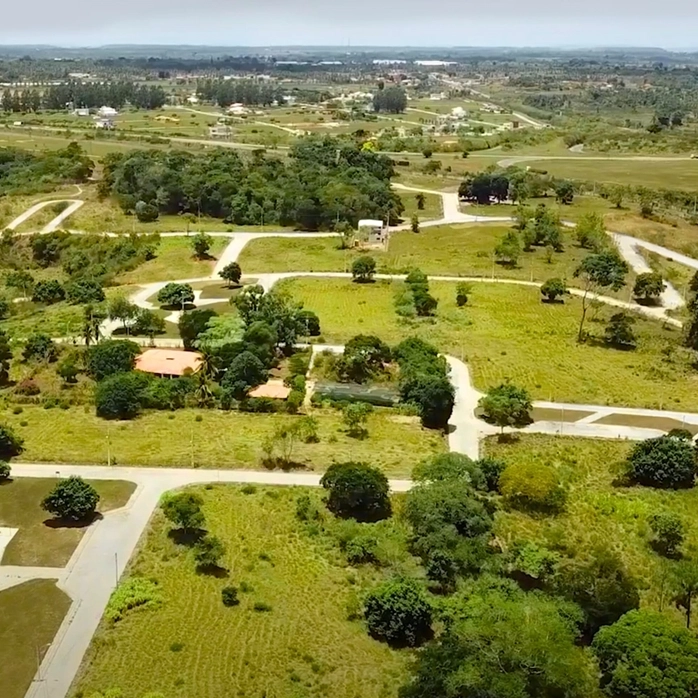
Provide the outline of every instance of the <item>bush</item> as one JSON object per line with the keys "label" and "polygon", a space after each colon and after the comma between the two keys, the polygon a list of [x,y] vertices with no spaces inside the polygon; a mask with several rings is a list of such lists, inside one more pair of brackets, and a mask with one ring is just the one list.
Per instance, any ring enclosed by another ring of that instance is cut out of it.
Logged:
{"label": "bush", "polygon": [[13,430],[8,426],[0,424],[0,459],[5,461],[21,454],[24,449],[24,440],[15,434]]}
{"label": "bush", "polygon": [[556,301],[557,298],[569,293],[565,283],[561,278],[552,278],[544,282],[540,289],[541,293],[547,301],[552,303]]}
{"label": "bush", "polygon": [[238,591],[236,587],[231,585],[229,585],[224,587],[221,591],[222,602],[224,606],[231,607],[239,605]]}
{"label": "bush", "polygon": [[33,290],[32,301],[36,303],[53,304],[62,301],[65,297],[65,292],[60,283],[56,280],[47,280],[37,282]]}
{"label": "bush", "polygon": [[43,500],[41,504],[42,508],[60,518],[76,521],[84,521],[94,516],[100,497],[94,487],[79,477],[72,476],[59,482],[54,488]]}
{"label": "bush", "polygon": [[161,502],[160,507],[164,515],[171,523],[187,532],[195,531],[203,528],[205,521],[204,515],[201,508],[203,503],[201,496],[194,492],[186,491],[187,490],[166,495]]}
{"label": "bush", "polygon": [[382,471],[365,463],[352,462],[331,465],[321,479],[321,484],[329,493],[327,504],[328,509],[336,515],[345,518],[355,518],[361,521],[374,521],[389,517],[391,513],[388,480]]}
{"label": "bush", "polygon": [[296,501],[296,518],[301,521],[318,521],[321,517],[320,509],[315,501],[308,495],[300,495]]}
{"label": "bush", "polygon": [[371,257],[367,255],[356,258],[352,265],[352,275],[353,281],[360,283],[364,283],[372,281],[376,270],[376,261]]}
{"label": "bush", "polygon": [[203,570],[217,568],[220,566],[220,558],[225,555],[226,549],[225,545],[221,539],[214,535],[206,534],[197,541],[194,548],[194,556],[198,567]]}
{"label": "bush", "polygon": [[502,473],[499,479],[499,488],[502,495],[514,506],[524,509],[543,511],[559,511],[564,507],[566,496],[565,491],[561,485],[558,473],[553,467],[541,464],[525,463],[521,463],[514,465],[508,466]]}
{"label": "bush", "polygon": [[144,393],[149,381],[147,376],[134,372],[118,373],[108,377],[98,383],[95,390],[95,397],[96,415],[106,419],[132,419],[139,414]]}
{"label": "bush", "polygon": [[478,406],[482,411],[483,419],[502,428],[502,433],[505,427],[513,427],[520,428],[533,422],[531,417],[532,403],[529,393],[524,389],[507,382],[488,390],[485,396],[479,400]]}
{"label": "bush", "polygon": [[11,475],[11,467],[9,463],[5,461],[0,461],[0,482],[6,481],[10,479]]}
{"label": "bush", "polygon": [[400,389],[402,402],[415,404],[419,407],[422,424],[427,428],[446,429],[453,410],[455,399],[455,390],[448,377],[441,375],[427,375],[421,374],[403,381]]}
{"label": "bush", "polygon": [[672,512],[666,512],[653,515],[649,522],[653,535],[652,546],[661,554],[667,557],[676,557],[684,540],[685,530],[684,525],[680,517],[676,514]]}
{"label": "bush", "polygon": [[317,337],[321,334],[320,323],[317,314],[309,310],[300,310],[297,315],[297,319],[302,329],[299,333],[303,336]]}
{"label": "bush", "polygon": [[461,282],[456,285],[456,305],[461,308],[467,304],[469,295],[471,291],[471,287],[469,283]]}
{"label": "bush", "polygon": [[696,466],[694,450],[691,443],[683,439],[665,436],[645,440],[635,445],[628,459],[628,476],[635,482],[642,485],[664,488],[679,488],[690,487],[694,486]]}
{"label": "bush", "polygon": [[25,361],[35,360],[53,362],[57,355],[57,350],[55,345],[50,336],[44,333],[34,332],[27,338],[22,355]]}
{"label": "bush", "polygon": [[430,636],[432,615],[431,607],[424,590],[415,579],[398,579],[385,582],[370,592],[365,600],[364,615],[371,635],[392,645],[413,647],[418,645]]}
{"label": "bush", "polygon": [[361,534],[352,538],[345,543],[344,549],[347,559],[350,564],[374,563],[377,559],[376,555],[378,545],[376,537],[369,534]]}
{"label": "bush", "polygon": [[162,597],[156,583],[148,579],[137,577],[133,577],[121,583],[111,595],[105,611],[105,617],[113,623],[121,620],[127,611],[136,608],[152,607],[162,602]]}
{"label": "bush", "polygon": [[135,342],[128,340],[107,340],[88,348],[87,355],[87,371],[95,380],[99,381],[114,374],[132,371],[135,365],[135,359],[140,353],[140,348]]}
{"label": "bush", "polygon": [[66,286],[66,298],[72,304],[76,304],[99,303],[105,300],[105,294],[103,288],[96,280],[90,279],[80,279],[71,283]]}
{"label": "bush", "polygon": [[32,379],[27,378],[23,380],[16,386],[15,391],[18,394],[24,396],[35,396],[40,394],[41,390],[37,383]]}
{"label": "bush", "polygon": [[252,609],[256,612],[272,612],[272,607],[268,604],[264,602],[255,602]]}

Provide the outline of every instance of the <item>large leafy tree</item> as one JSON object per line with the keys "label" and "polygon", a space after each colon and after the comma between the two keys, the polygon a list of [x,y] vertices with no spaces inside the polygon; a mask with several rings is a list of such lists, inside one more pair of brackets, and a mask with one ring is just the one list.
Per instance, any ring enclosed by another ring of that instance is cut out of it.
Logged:
{"label": "large leafy tree", "polygon": [[166,496],[161,503],[160,508],[167,519],[172,523],[188,533],[204,527],[205,521],[204,514],[202,510],[203,500],[197,493],[188,491],[183,491]]}
{"label": "large leafy tree", "polygon": [[239,400],[244,399],[249,391],[253,388],[263,383],[267,380],[268,373],[264,365],[257,356],[248,351],[243,351],[234,358],[228,367],[221,384],[224,390],[229,393],[232,398]]}
{"label": "large leafy tree", "polygon": [[188,303],[193,303],[195,297],[192,287],[188,284],[170,282],[163,287],[157,294],[157,301],[162,305],[168,307],[180,307],[182,311]]}
{"label": "large leafy tree", "polygon": [[696,459],[694,450],[691,443],[683,439],[666,435],[643,441],[635,445],[628,459],[628,474],[632,480],[640,484],[650,486],[672,488],[692,487],[695,481],[696,467]]}
{"label": "large leafy tree", "polygon": [[24,440],[13,431],[9,426],[0,423],[0,460],[7,460],[20,454],[24,449]]}
{"label": "large leafy tree", "polygon": [[321,479],[321,485],[328,491],[327,506],[335,515],[346,518],[354,518],[360,521],[376,521],[390,516],[391,512],[388,480],[382,471],[365,463],[353,462],[347,462],[331,465]]}
{"label": "large leafy tree", "polygon": [[484,397],[480,399],[478,406],[482,411],[484,419],[500,427],[503,433],[504,427],[513,427],[520,428],[531,423],[532,402],[529,393],[524,388],[520,388],[510,383],[506,382],[490,389]]}
{"label": "large leafy tree", "polygon": [[89,374],[98,381],[115,374],[131,371],[135,365],[135,359],[140,353],[140,348],[136,343],[129,340],[108,340],[88,348],[87,354],[87,369]]}
{"label": "large leafy tree", "polygon": [[338,373],[342,379],[355,382],[362,383],[379,374],[384,370],[384,366],[391,360],[391,351],[387,344],[374,335],[357,335],[349,340],[345,345],[343,353],[338,365]]}
{"label": "large leafy tree", "polygon": [[67,519],[77,521],[84,521],[94,516],[100,497],[93,486],[78,476],[72,476],[60,481],[54,488],[43,500],[41,504],[43,509],[62,519]]}

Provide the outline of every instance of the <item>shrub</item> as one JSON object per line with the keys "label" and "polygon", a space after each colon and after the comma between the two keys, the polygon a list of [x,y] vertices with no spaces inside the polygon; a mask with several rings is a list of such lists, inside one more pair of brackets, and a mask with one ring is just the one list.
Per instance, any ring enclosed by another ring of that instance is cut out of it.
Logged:
{"label": "shrub", "polygon": [[57,353],[56,347],[50,336],[44,333],[34,332],[27,338],[22,355],[25,361],[35,360],[46,361],[50,362],[55,360]]}
{"label": "shrub", "polygon": [[376,270],[376,261],[371,257],[367,255],[356,258],[352,265],[352,277],[355,282],[360,283],[364,283],[372,281]]}
{"label": "shrub", "polygon": [[252,609],[256,612],[272,612],[272,607],[268,604],[264,602],[255,602]]}
{"label": "shrub", "polygon": [[680,517],[676,514],[672,512],[666,512],[653,515],[649,522],[653,535],[652,546],[661,554],[667,557],[675,557],[679,551],[679,549],[683,542],[685,533],[685,527]]}
{"label": "shrub", "polygon": [[321,484],[329,493],[327,504],[328,509],[338,516],[346,518],[355,518],[362,521],[375,521],[390,516],[391,510],[388,480],[382,471],[365,463],[352,462],[331,465],[321,479]]}
{"label": "shrub", "polygon": [[467,304],[469,295],[471,291],[471,287],[469,283],[461,282],[456,285],[456,305],[461,308]]}
{"label": "shrub", "polygon": [[77,476],[72,476],[59,482],[54,488],[43,500],[41,504],[42,508],[60,518],[76,521],[84,521],[94,516],[100,497],[93,486]]}
{"label": "shrub", "polygon": [[634,446],[628,460],[628,475],[635,482],[642,485],[673,489],[694,486],[696,468],[694,451],[690,442],[683,439],[665,436],[644,440]]}
{"label": "shrub", "polygon": [[105,617],[114,624],[122,619],[126,612],[132,609],[139,608],[154,607],[163,601],[156,583],[151,580],[139,577],[133,577],[121,583],[111,595],[105,611]]}
{"label": "shrub", "polygon": [[485,396],[479,400],[478,406],[482,411],[485,420],[500,427],[503,431],[506,426],[519,428],[530,424],[532,420],[530,413],[532,409],[532,404],[530,396],[526,390],[506,382],[489,390]]}
{"label": "shrub", "polygon": [[204,515],[201,508],[203,503],[201,496],[194,492],[186,491],[166,495],[163,499],[160,505],[162,512],[169,521],[180,528],[186,531],[193,531],[198,529],[202,529],[205,523]]}
{"label": "shrub", "polygon": [[103,288],[96,280],[90,279],[79,279],[71,283],[66,286],[66,298],[72,304],[76,304],[99,303],[105,300],[105,294]]}
{"label": "shrub", "polygon": [[558,473],[553,467],[541,464],[525,463],[521,463],[514,465],[508,466],[502,473],[499,479],[499,488],[503,496],[515,506],[525,509],[544,511],[560,511],[564,506],[566,495],[565,491],[561,485]]}
{"label": "shrub", "polygon": [[308,495],[300,495],[296,501],[296,518],[302,521],[315,521],[320,519],[320,510],[315,501]]}
{"label": "shrub", "polygon": [[0,459],[4,460],[8,460],[21,454],[24,449],[24,440],[15,434],[13,430],[8,426],[0,424]]}
{"label": "shrub", "polygon": [[62,301],[65,297],[65,292],[60,283],[56,280],[46,280],[37,282],[34,288],[32,297],[32,301],[36,303],[53,304]]}
{"label": "shrub", "polygon": [[429,637],[431,630],[431,608],[425,592],[415,579],[398,579],[385,582],[371,591],[365,600],[364,615],[371,635],[392,645],[401,646],[416,646]]}
{"label": "shrub", "polygon": [[210,534],[206,534],[197,541],[194,550],[194,556],[198,567],[204,569],[219,568],[220,559],[226,552],[225,544],[216,536]]}
{"label": "shrub", "polygon": [[98,383],[95,390],[95,397],[96,415],[106,419],[131,419],[139,414],[141,407],[141,401],[149,380],[147,376],[133,372],[119,373],[108,377]]}
{"label": "shrub", "polygon": [[132,371],[135,365],[135,359],[140,353],[140,348],[135,342],[128,340],[108,340],[89,347],[87,353],[87,371],[95,380],[99,381],[114,374]]}
{"label": "shrub", "polygon": [[224,606],[229,607],[235,606],[239,604],[238,592],[237,587],[230,585],[224,587],[221,591],[222,602]]}
{"label": "shrub", "polygon": [[415,404],[419,407],[422,424],[427,428],[446,429],[453,410],[455,399],[455,389],[446,375],[430,375],[420,374],[401,382],[400,392],[403,402]]}
{"label": "shrub", "polygon": [[302,328],[300,334],[303,336],[317,337],[321,334],[320,323],[317,314],[309,310],[300,310],[297,315],[297,319]]}
{"label": "shrub", "polygon": [[39,395],[41,391],[37,383],[32,379],[27,378],[23,380],[16,386],[15,391],[18,394],[24,396],[34,396]]}
{"label": "shrub", "polygon": [[547,301],[552,303],[556,301],[557,298],[569,293],[565,283],[561,278],[552,278],[544,282],[540,289],[540,291]]}
{"label": "shrub", "polygon": [[346,542],[344,550],[348,561],[351,564],[371,563],[376,561],[376,556],[378,544],[377,539],[373,536],[369,534],[360,534]]}
{"label": "shrub", "polygon": [[11,467],[9,463],[5,461],[0,461],[0,482],[6,481],[10,479],[11,475]]}

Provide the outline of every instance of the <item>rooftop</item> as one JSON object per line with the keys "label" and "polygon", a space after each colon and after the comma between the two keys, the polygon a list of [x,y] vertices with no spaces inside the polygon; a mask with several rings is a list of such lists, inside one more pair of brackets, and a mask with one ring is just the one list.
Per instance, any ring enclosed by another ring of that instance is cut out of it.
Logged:
{"label": "rooftop", "polygon": [[249,397],[260,398],[287,399],[291,391],[289,387],[285,386],[281,380],[269,380],[266,384],[260,385],[249,393]]}
{"label": "rooftop", "polygon": [[199,369],[202,361],[201,356],[198,352],[185,351],[168,349],[148,349],[136,358],[135,366],[137,370],[159,375],[183,376],[187,370],[194,373]]}

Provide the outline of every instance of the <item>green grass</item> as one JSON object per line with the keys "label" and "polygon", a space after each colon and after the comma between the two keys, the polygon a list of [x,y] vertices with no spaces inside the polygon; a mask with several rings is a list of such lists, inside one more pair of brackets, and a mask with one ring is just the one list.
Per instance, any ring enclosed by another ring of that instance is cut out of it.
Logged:
{"label": "green grass", "polygon": [[424,206],[424,210],[419,210],[416,197],[418,193],[399,190],[396,190],[400,197],[405,207],[402,217],[406,222],[410,222],[413,214],[417,214],[421,222],[422,221],[441,218],[443,214],[441,197],[433,194],[424,194],[425,198]]}
{"label": "green grass", "polygon": [[[95,417],[92,407],[48,410],[26,405],[21,415],[0,412],[0,422],[10,424],[25,440],[25,450],[20,459],[30,462],[85,463],[106,463],[109,443],[113,460],[120,465],[164,467],[247,468],[261,467],[262,441],[282,425],[289,424],[300,417],[278,414],[257,414],[189,409],[172,412],[149,412],[132,421],[111,423]],[[407,475],[415,463],[428,455],[446,450],[445,440],[440,433],[422,428],[416,419],[405,419],[383,409],[374,413],[368,423],[369,439],[359,440],[347,436],[338,412],[316,410],[312,413],[318,418],[320,442],[316,444],[299,443],[292,458],[315,470],[324,470],[334,462],[349,460],[366,460],[380,467],[391,475]],[[197,415],[203,417],[199,423],[195,419]],[[192,438],[194,455],[192,460]]]}
{"label": "green grass", "polygon": [[37,579],[0,591],[0,641],[5,649],[4,660],[0,665],[0,684],[3,698],[23,698],[28,689],[37,670],[37,651],[41,657],[45,654],[48,645],[53,639],[70,607],[70,598],[58,589],[54,581]]}
{"label": "green grass", "polygon": [[202,277],[209,275],[213,272],[217,258],[230,242],[229,238],[214,237],[209,252],[210,258],[202,260],[195,258],[192,247],[192,238],[182,237],[163,237],[160,241],[155,259],[145,262],[135,269],[120,276],[119,281],[124,284],[144,284],[153,282]]}
{"label": "green grass", "polygon": [[[543,304],[537,288],[491,283],[474,283],[468,306],[459,309],[455,305],[455,283],[431,282],[432,292],[440,302],[436,321],[403,321],[395,313],[393,300],[402,282],[383,282],[361,285],[340,279],[295,279],[281,285],[319,315],[323,337],[329,343],[342,343],[357,334],[376,334],[389,343],[395,343],[410,335],[419,335],[443,351],[465,359],[469,363],[476,388],[484,390],[508,378],[529,390],[535,398],[555,401],[693,410],[698,410],[698,377],[693,369],[691,357],[678,347],[680,331],[663,328],[656,322],[638,318],[635,329],[640,341],[635,352],[618,351],[591,343],[579,345],[576,340],[581,300],[571,297],[562,304]],[[590,321],[586,327],[592,334],[603,335],[603,323]],[[599,310],[599,318],[607,317],[616,310],[604,307]]]}
{"label": "green grass", "polygon": [[[361,590],[362,571],[348,572],[335,544],[328,547],[323,536],[311,537],[295,516],[295,499],[305,491],[297,488],[257,488],[249,495],[237,486],[220,485],[193,489],[202,495],[208,529],[226,543],[227,580],[196,573],[190,551],[174,543],[160,512],[156,514],[128,574],[157,580],[163,603],[148,609],[131,612],[113,626],[104,620],[93,641],[74,687],[86,695],[112,686],[121,688],[125,698],[139,698],[151,690],[170,697],[223,698],[238,696],[364,698],[393,698],[406,678],[410,653],[395,651],[369,637],[361,622],[347,620],[347,608]],[[221,602],[221,589],[229,583],[239,587],[244,581],[253,591],[239,593],[240,605],[226,609]],[[269,612],[255,612],[254,604],[268,604]],[[349,577],[358,578],[354,587]],[[183,646],[174,652],[175,642]]]}
{"label": "green grass", "polygon": [[[41,502],[60,480],[52,478],[16,478],[0,486],[0,525],[19,529],[6,549],[1,564],[12,565],[60,567],[65,565],[86,531],[86,527],[64,526],[54,527],[46,524],[54,517],[41,508]],[[100,496],[98,511],[102,513],[124,506],[134,491],[136,486],[132,482],[103,480],[90,483],[97,489]]]}
{"label": "green grass", "polygon": [[500,444],[495,436],[484,441],[484,451],[489,455],[499,457],[511,464],[549,465],[555,467],[568,490],[568,501],[564,513],[554,517],[532,517],[520,512],[502,510],[496,514],[496,535],[507,548],[516,540],[543,540],[553,547],[561,546],[582,559],[596,546],[616,552],[639,583],[643,606],[661,607],[664,587],[663,607],[665,612],[674,612],[679,620],[684,617],[668,602],[666,584],[667,572],[674,563],[666,561],[650,549],[648,517],[660,511],[671,511],[680,515],[686,527],[685,551],[695,550],[698,545],[698,526],[695,519],[695,512],[698,505],[698,488],[674,491],[639,487],[622,487],[613,483],[622,471],[623,463],[632,445],[627,442],[541,435],[522,434],[516,443]]}

